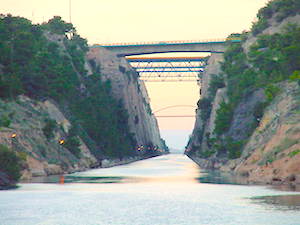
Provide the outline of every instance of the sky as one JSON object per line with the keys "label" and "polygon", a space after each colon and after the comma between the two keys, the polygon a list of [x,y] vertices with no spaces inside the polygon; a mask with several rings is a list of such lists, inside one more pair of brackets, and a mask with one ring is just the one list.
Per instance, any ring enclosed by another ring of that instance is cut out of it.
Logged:
{"label": "sky", "polygon": [[[35,23],[41,23],[48,20],[54,16],[58,15],[68,22],[71,20],[80,35],[88,40],[89,44],[156,41],[187,40],[201,40],[221,38],[225,38],[232,33],[237,33],[250,29],[252,22],[255,21],[257,11],[266,4],[269,0],[83,0],[0,0],[0,13],[6,14],[10,13],[15,16],[22,16],[31,20]],[[196,105],[199,98],[199,88],[196,83],[186,82],[179,83],[174,82],[170,83],[146,83],[153,111],[172,105]],[[159,125],[162,135],[168,137],[165,141],[172,143],[172,147],[183,148],[183,138],[187,143],[186,136],[187,133],[191,133],[194,125],[194,118],[158,118]],[[192,107],[188,108],[176,108],[161,112],[160,115],[194,114],[195,108]],[[179,143],[175,143],[170,134],[170,130],[183,133],[182,138],[176,138]]]}

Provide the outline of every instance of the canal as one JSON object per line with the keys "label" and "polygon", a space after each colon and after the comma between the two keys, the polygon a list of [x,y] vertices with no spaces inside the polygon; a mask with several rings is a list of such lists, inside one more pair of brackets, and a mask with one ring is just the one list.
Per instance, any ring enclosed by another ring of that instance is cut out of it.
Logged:
{"label": "canal", "polygon": [[295,192],[278,190],[271,187],[250,185],[238,185],[228,179],[201,170],[197,165],[184,155],[178,154],[170,154],[125,165],[103,169],[97,169],[71,174],[65,177],[65,184],[59,184],[59,177],[52,177],[36,180],[32,183],[21,183],[19,189],[0,191],[0,225],[7,225],[228,225],[242,224],[247,225],[278,225],[293,225],[300,224],[300,192]]}

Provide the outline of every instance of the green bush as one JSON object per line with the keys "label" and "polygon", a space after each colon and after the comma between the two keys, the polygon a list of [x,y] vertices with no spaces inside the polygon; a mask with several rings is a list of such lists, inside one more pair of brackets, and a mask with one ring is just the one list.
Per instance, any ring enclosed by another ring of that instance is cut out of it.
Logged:
{"label": "green bush", "polygon": [[80,141],[78,137],[76,136],[71,136],[69,137],[65,140],[65,142],[64,147],[66,148],[74,155],[78,158],[80,157],[80,155],[81,151],[79,147],[81,146]]}
{"label": "green bush", "polygon": [[221,88],[225,87],[224,78],[220,75],[212,74],[211,77],[212,77],[209,84],[209,88],[208,91],[210,98],[214,98],[218,89]]}
{"label": "green bush", "polygon": [[[300,143],[300,140],[296,139],[293,139],[285,138],[280,144],[272,149],[273,150],[269,152],[260,160],[259,165],[264,165],[268,163],[272,163],[275,160],[280,157],[280,153],[291,147],[296,144]],[[297,154],[297,150],[295,152],[291,152],[288,154],[291,158],[292,157]]]}
{"label": "green bush", "polygon": [[267,101],[270,102],[274,99],[276,95],[280,92],[280,88],[278,88],[278,87],[271,84],[270,84],[266,87],[265,92],[265,94],[267,98]]}
{"label": "green bush", "polygon": [[266,19],[262,18],[260,19],[255,23],[253,23],[251,30],[254,36],[255,36],[260,33],[265,29],[268,27],[268,21]]}
{"label": "green bush", "polygon": [[75,31],[75,29],[71,23],[68,23],[64,22],[60,16],[54,16],[53,18],[48,21],[48,23],[46,23],[43,25],[46,29],[51,31],[53,33],[57,34],[64,35],[69,32]]}
{"label": "green bush", "polygon": [[203,158],[208,158],[214,154],[216,152],[213,150],[204,150],[206,151],[201,151],[200,153],[200,157]]}
{"label": "green bush", "polygon": [[20,172],[21,171],[20,160],[13,151],[9,150],[5,145],[0,144],[0,171],[3,172],[8,175],[9,179],[14,182],[18,181],[21,175]]}
{"label": "green bush", "polygon": [[292,73],[292,75],[288,78],[292,81],[297,81],[297,82],[300,87],[300,71],[298,70],[297,70]]}
{"label": "green bush", "polygon": [[[94,62],[90,61],[93,68],[94,75],[86,76],[85,63],[85,56],[88,49],[87,41],[79,36],[72,24],[64,22],[58,15],[42,25],[32,25],[29,20],[19,17],[8,16],[0,16],[0,28],[1,32],[0,39],[0,64],[4,66],[3,71],[0,75],[0,98],[16,98],[19,94],[23,94],[37,100],[53,99],[58,103],[60,108],[72,123],[80,127],[78,135],[88,146],[96,157],[100,158],[104,155],[110,157],[117,157],[125,155],[132,155],[136,140],[129,130],[128,125],[128,114],[122,103],[112,97],[111,90],[111,84],[109,80],[105,82],[101,81],[100,66]],[[43,130],[45,136],[49,139],[53,138],[53,133],[56,128],[54,121],[46,121]],[[75,146],[73,149],[75,155],[79,155],[78,147],[78,141],[74,138],[70,138],[69,142],[67,141],[66,145]],[[49,40],[45,37],[54,33],[62,36],[59,44]],[[150,106],[146,106],[148,113],[152,114]],[[59,46],[64,44],[65,48]],[[68,39],[65,35],[69,35]]]}
{"label": "green bush", "polygon": [[[246,34],[242,34],[242,41],[239,43],[234,43],[228,42],[228,47],[224,54],[224,60],[221,64],[221,72],[226,80],[227,97],[228,101],[221,103],[216,115],[214,135],[217,135],[218,141],[208,139],[209,144],[211,149],[217,152],[227,152],[228,158],[236,158],[240,156],[243,142],[229,141],[224,136],[230,127],[234,111],[240,102],[255,91],[262,88],[265,90],[265,94],[267,101],[261,103],[257,102],[253,114],[256,119],[260,119],[263,115],[264,109],[274,98],[280,91],[278,83],[288,79],[296,81],[300,84],[300,79],[298,75],[300,74],[300,26],[293,24],[286,25],[283,32],[270,35],[257,35],[262,31],[268,27],[268,20],[275,15],[277,20],[281,20],[286,17],[294,15],[299,12],[300,6],[300,1],[296,0],[275,0],[269,2],[266,7],[262,8],[258,14],[258,20],[252,27],[252,34],[257,36],[257,42],[251,46],[248,52],[245,52],[242,46],[245,40]],[[218,87],[222,87],[222,82],[215,82],[215,84],[213,79],[212,83],[211,96],[213,98]],[[201,110],[201,114],[204,120],[209,117],[211,111],[205,111],[203,107],[199,107],[202,103],[199,100],[198,106]],[[247,135],[248,138],[252,133],[258,122],[254,122],[248,126],[253,126]],[[206,105],[211,104],[211,100],[208,99]]]}
{"label": "green bush", "polygon": [[239,140],[241,141],[235,141],[231,138],[227,138],[226,141],[226,148],[228,152],[228,157],[231,159],[235,159],[240,157],[241,156],[242,148],[245,142],[246,141]]}
{"label": "green bush", "polygon": [[254,108],[253,115],[256,119],[261,119],[263,117],[264,109],[266,108],[267,104],[266,102],[258,102],[255,106]]}
{"label": "green bush", "polygon": [[3,115],[0,119],[0,127],[9,127],[10,123],[11,125],[11,120],[10,119],[7,115]]}
{"label": "green bush", "polygon": [[269,2],[268,2],[267,6],[260,9],[257,15],[259,21],[269,19],[275,15],[276,15],[276,19],[278,23],[279,22],[283,20],[283,19],[287,17],[297,15],[295,14],[299,13],[300,7],[300,2],[297,0],[274,0]]}
{"label": "green bush", "polygon": [[214,133],[218,136],[219,136],[227,131],[230,127],[233,115],[233,108],[230,104],[223,101],[223,103],[222,101],[219,108],[217,111],[215,122],[215,126]]}
{"label": "green bush", "polygon": [[201,111],[201,117],[202,121],[206,121],[209,117],[212,107],[212,104],[210,99],[208,98],[203,98],[199,99],[197,103],[198,109],[202,110]]}
{"label": "green bush", "polygon": [[298,150],[295,150],[289,153],[288,156],[291,157],[291,158],[300,153],[300,149],[296,149]]}
{"label": "green bush", "polygon": [[42,129],[43,132],[47,139],[50,139],[54,137],[54,132],[57,127],[57,125],[56,121],[51,119],[47,119],[45,122],[45,124],[43,128]]}

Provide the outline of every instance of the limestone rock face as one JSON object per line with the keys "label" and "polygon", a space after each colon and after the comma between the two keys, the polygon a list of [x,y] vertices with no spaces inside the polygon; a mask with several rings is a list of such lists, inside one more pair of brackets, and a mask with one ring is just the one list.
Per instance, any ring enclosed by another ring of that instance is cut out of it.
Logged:
{"label": "limestone rock face", "polygon": [[241,100],[241,101],[234,110],[233,117],[230,128],[226,134],[227,135],[233,138],[236,141],[243,140],[248,137],[247,136],[249,132],[253,132],[251,127],[257,122],[255,117],[254,116],[255,107],[266,100],[264,93],[264,90],[260,89],[259,89],[248,95],[248,96]]}
{"label": "limestone rock face", "polygon": [[[300,16],[299,14],[292,17],[288,17],[280,22],[277,22],[275,18],[273,17],[269,19],[268,20],[268,21],[270,25],[266,29],[262,31],[262,34],[271,35],[273,34],[282,32],[285,26],[291,23],[292,24],[300,24]],[[251,34],[243,45],[243,47],[247,53],[249,50],[251,45],[255,43],[257,41],[257,37],[256,37]]]}
{"label": "limestone rock face", "polygon": [[[241,157],[242,161],[238,163],[234,171],[239,174],[245,174],[246,171],[249,177],[249,181],[255,181],[272,183],[279,181],[283,182],[288,180],[291,175],[300,175],[300,168],[299,164],[300,160],[300,119],[299,108],[300,104],[299,97],[300,97],[299,86],[294,82],[292,83],[286,83],[282,84],[282,88],[283,92],[278,96],[275,99],[270,106],[268,106],[259,125],[252,135],[244,149]],[[300,179],[296,182],[300,183]]]}
{"label": "limestone rock face", "polygon": [[[263,114],[262,118],[255,118],[256,107],[266,102],[266,97],[263,88],[254,90],[243,97],[235,107],[233,113],[233,117],[230,123],[229,129],[223,134],[221,138],[231,138],[232,142],[244,141],[241,157],[230,161],[228,157],[216,152],[208,156],[202,154],[210,149],[208,146],[207,134],[214,138],[213,132],[215,125],[216,112],[218,109],[222,100],[226,100],[227,87],[218,89],[212,103],[211,110],[207,120],[202,122],[201,116],[203,109],[199,108],[197,112],[197,117],[192,137],[185,153],[203,168],[232,172],[241,178],[242,183],[289,183],[300,184],[300,116],[299,112],[300,100],[300,92],[299,85],[295,82],[290,82],[284,81],[276,84],[279,88],[280,92],[261,113]],[[221,71],[219,63],[222,61],[222,55],[217,55],[212,54],[202,80],[201,85],[202,98],[207,98],[209,95],[208,91],[210,84],[210,80],[209,76],[213,74],[219,74]],[[285,18],[282,22],[277,22],[273,16],[268,21],[269,27],[262,31],[261,34],[273,35],[272,34],[284,32],[284,27],[291,23],[300,24],[300,15]],[[257,38],[250,33],[243,45],[244,52],[248,52],[250,47],[257,41]]]}
{"label": "limestone rock face", "polygon": [[223,60],[223,54],[219,53],[212,53],[208,61],[208,65],[205,67],[205,71],[202,77],[200,85],[201,91],[201,97],[204,98],[208,97],[208,92],[209,84],[211,79],[211,75],[215,74],[219,74],[221,72],[220,67],[220,62],[224,61]]}
{"label": "limestone rock face", "polygon": [[[0,134],[0,143],[7,146],[18,154],[23,158],[23,169],[21,179],[29,179],[36,176],[43,176],[66,173],[83,170],[93,167],[101,165],[100,161],[96,159],[87,146],[79,137],[81,153],[79,157],[72,154],[70,151],[59,144],[59,140],[64,138],[68,133],[72,125],[63,112],[53,100],[49,99],[42,101],[34,100],[22,95],[15,101],[4,102],[0,99],[0,115],[12,115],[12,122],[8,128],[1,127]],[[103,76],[103,80],[111,80],[113,97],[123,102],[125,108],[128,112],[129,117],[128,121],[130,130],[135,136],[138,145],[153,145],[163,150],[164,146],[161,140],[156,118],[152,114],[149,102],[149,98],[144,83],[138,79],[138,75],[130,66],[124,58],[119,58],[105,49],[94,49],[89,52],[85,65],[86,70],[88,71],[87,76],[93,73],[92,67],[87,61],[93,59],[99,67],[99,71]],[[54,137],[48,140],[43,130],[48,119],[54,120],[58,126],[53,133]],[[135,161],[141,159],[141,155],[135,158],[125,159],[122,161],[114,161],[105,166],[111,166],[127,162]],[[60,36],[47,35],[47,37],[52,41],[60,43]],[[3,175],[0,180],[4,184],[7,180]],[[13,133],[17,134],[15,138],[10,137]]]}
{"label": "limestone rock face", "polygon": [[[0,132],[0,143],[9,147],[23,158],[24,162],[22,176],[23,179],[29,179],[34,176],[41,176],[57,174],[87,169],[95,165],[98,161],[90,152],[83,142],[81,140],[81,157],[79,158],[75,157],[71,152],[59,145],[58,141],[64,136],[71,124],[65,117],[53,101],[46,100],[45,102],[33,100],[25,96],[19,96],[16,101],[8,102],[0,101],[1,108],[5,107],[5,113],[12,113],[13,117],[12,124],[7,128],[2,128]],[[43,131],[46,119],[55,120],[59,127],[55,130],[53,139],[49,140],[48,141]],[[17,134],[15,138],[10,137],[13,133]]]}
{"label": "limestone rock face", "polygon": [[[209,120],[205,121],[202,121],[201,116],[202,110],[198,108],[196,115],[196,119],[191,139],[187,147],[187,152],[195,146],[200,149],[205,147],[206,144],[205,139],[206,141],[205,133],[209,132],[213,133],[215,116],[220,103],[226,96],[225,90],[218,90],[218,91],[212,105],[212,108]],[[208,90],[210,81],[212,75],[220,73],[220,64],[223,59],[223,54],[213,53],[210,57],[208,61],[208,65],[206,67],[200,82],[201,93],[201,99],[206,98],[209,96]]]}
{"label": "limestone rock face", "polygon": [[146,88],[144,82],[138,79],[138,75],[123,57],[118,57],[113,53],[103,48],[100,47],[96,48],[91,48],[87,55],[88,60],[94,60],[94,61],[103,75],[103,81],[110,79],[112,86],[112,90],[113,96],[117,99],[122,100],[123,104],[129,115],[129,127],[131,132],[135,134],[138,145],[144,145],[151,144],[160,148],[163,148],[156,119],[152,113]]}

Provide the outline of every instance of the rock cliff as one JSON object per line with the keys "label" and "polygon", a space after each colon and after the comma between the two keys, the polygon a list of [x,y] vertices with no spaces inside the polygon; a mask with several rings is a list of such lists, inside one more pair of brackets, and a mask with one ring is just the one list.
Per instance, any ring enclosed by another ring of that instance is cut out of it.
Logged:
{"label": "rock cliff", "polygon": [[[298,77],[299,64],[293,62],[296,56],[288,58],[293,52],[287,53],[287,48],[291,50],[299,47],[299,43],[292,43],[297,37],[300,21],[299,12],[293,8],[289,15],[279,6],[286,3],[280,0],[270,1],[267,6],[258,12],[259,21],[253,25],[252,32],[241,35],[242,41],[240,47],[231,45],[224,53],[225,59],[222,54],[217,57],[212,53],[201,83],[201,98],[198,103],[197,117],[193,133],[189,142],[185,153],[203,168],[210,169],[218,169],[223,171],[232,172],[241,178],[240,182],[261,183],[287,183],[300,184],[300,178],[300,135],[300,128],[299,103],[300,91]],[[283,42],[286,36],[290,37],[289,42]],[[271,44],[272,40],[277,41],[277,46]],[[282,67],[278,67],[279,63]]]}
{"label": "rock cliff", "polygon": [[[208,132],[212,133],[214,126],[214,122],[216,111],[221,100],[222,99],[227,97],[224,93],[224,89],[219,89],[216,94],[216,96],[213,100],[212,105],[208,105],[204,104],[201,105],[200,101],[204,99],[210,99],[209,86],[212,76],[220,73],[220,63],[223,59],[223,55],[219,53],[213,53],[209,58],[207,65],[203,74],[201,78],[200,85],[200,92],[201,98],[198,103],[198,108],[196,114],[196,119],[192,135],[189,143],[187,147],[188,151],[192,151],[196,154],[200,153],[195,149],[205,148],[206,142],[205,143],[206,135],[204,135]],[[206,114],[210,114],[209,118]]]}
{"label": "rock cliff", "polygon": [[144,82],[138,78],[138,74],[129,64],[124,57],[118,57],[113,53],[101,47],[97,48],[91,48],[87,55],[87,59],[94,62],[94,66],[98,68],[103,75],[102,77],[103,81],[110,80],[112,85],[112,92],[114,97],[123,101],[125,107],[129,115],[129,119],[128,122],[130,130],[135,136],[138,145],[149,146],[156,146],[160,149],[165,149],[161,139],[156,119],[152,113],[146,88]]}
{"label": "rock cliff", "polygon": [[[46,24],[40,25],[32,25],[30,21],[23,18],[8,16],[0,17],[0,23],[3,27],[3,34],[0,38],[4,53],[0,57],[0,153],[10,160],[14,158],[13,167],[0,165],[0,186],[7,185],[12,176],[6,171],[16,171],[15,178],[19,176],[16,170],[21,167],[21,179],[28,179],[32,177],[73,172],[95,167],[108,167],[142,159],[166,153],[167,149],[160,137],[157,122],[151,111],[149,100],[144,83],[138,79],[138,75],[123,58],[116,57],[113,53],[101,48],[89,50],[85,40],[78,35],[72,25],[64,22],[60,17],[55,17]],[[23,43],[24,34],[28,36],[27,45],[24,52]],[[15,36],[12,42],[6,42],[1,39],[9,39],[11,35]],[[7,151],[15,152],[17,159],[12,155],[7,154]],[[10,27],[18,27],[13,35]],[[14,47],[14,57],[9,54]]]}
{"label": "rock cliff", "polygon": [[261,120],[245,146],[241,158],[235,163],[237,164],[234,170],[238,175],[246,176],[249,182],[273,183],[284,182],[295,182],[300,183],[300,168],[299,164],[300,160],[300,136],[300,116],[299,112],[300,106],[300,87],[294,82],[290,83],[282,83],[280,88],[284,91],[273,100],[272,104],[267,107]]}
{"label": "rock cliff", "polygon": [[[97,161],[81,139],[80,142],[81,157],[77,158],[73,153],[67,150],[57,142],[66,135],[71,124],[65,117],[58,107],[53,101],[47,100],[45,102],[35,101],[25,96],[19,96],[16,101],[8,102],[0,101],[2,114],[3,113],[13,114],[12,122],[9,127],[2,128],[0,132],[0,143],[6,145],[18,154],[23,160],[23,169],[22,173],[23,179],[28,179],[34,176],[43,176],[83,170],[97,165]],[[45,124],[48,119],[55,120],[60,127],[55,131],[54,138],[50,140],[46,137],[43,131]]]}

